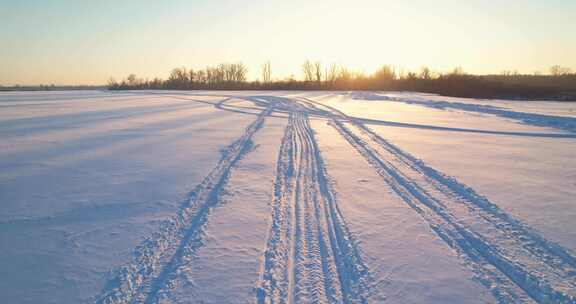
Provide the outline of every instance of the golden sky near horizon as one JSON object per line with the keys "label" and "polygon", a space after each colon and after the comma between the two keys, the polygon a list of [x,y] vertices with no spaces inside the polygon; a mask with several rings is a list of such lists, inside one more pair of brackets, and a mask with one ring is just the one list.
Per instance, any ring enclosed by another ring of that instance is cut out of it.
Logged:
{"label": "golden sky near horizon", "polygon": [[301,65],[306,60],[342,64],[354,70],[370,73],[383,64],[390,64],[399,68],[412,69],[427,66],[437,71],[447,71],[458,66],[471,73],[498,73],[504,70],[516,70],[523,73],[546,72],[550,66],[558,64],[576,70],[576,0],[511,0],[504,4],[491,1],[420,0],[392,1],[361,0],[353,1],[265,1],[261,0],[235,1],[228,0],[198,1],[169,0],[165,1],[100,1],[96,3],[85,1],[0,1],[0,15],[3,25],[0,29],[0,84],[104,84],[110,76],[119,80],[132,72],[143,78],[164,77],[175,67],[199,68],[224,62],[243,62],[250,70],[250,79],[258,78],[261,64],[271,60],[273,78],[301,77]]}

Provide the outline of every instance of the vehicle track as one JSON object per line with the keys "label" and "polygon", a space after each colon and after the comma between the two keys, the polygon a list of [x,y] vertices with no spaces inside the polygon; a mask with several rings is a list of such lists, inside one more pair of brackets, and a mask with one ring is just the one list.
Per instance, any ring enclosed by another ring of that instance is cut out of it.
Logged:
{"label": "vehicle track", "polygon": [[217,204],[219,192],[226,183],[231,169],[251,148],[253,135],[261,128],[266,118],[274,110],[274,103],[270,103],[246,129],[243,135],[229,146],[216,166],[208,175],[190,194],[187,200],[181,207],[176,216],[162,223],[159,230],[137,247],[133,255],[133,260],[118,270],[114,279],[110,281],[95,302],[104,304],[119,303],[156,303],[158,292],[168,285],[171,279],[179,265],[192,254],[196,246],[192,242],[200,233],[210,209]]}
{"label": "vehicle track", "polygon": [[285,98],[270,96],[240,97],[254,103],[254,109],[227,103],[227,98],[214,106],[221,109],[249,114],[254,110],[263,109],[241,137],[226,150],[218,164],[194,190],[175,217],[161,225],[160,230],[136,249],[131,262],[122,267],[97,299],[97,303],[157,303],[170,297],[170,291],[177,287],[178,268],[187,264],[202,244],[198,241],[211,208],[217,205],[220,193],[235,163],[250,150],[253,135],[260,129],[265,119],[274,112],[289,116],[278,157],[271,210],[271,225],[255,292],[255,300],[259,303],[367,303],[373,279],[360,253],[360,249],[338,207],[337,200],[309,122],[309,117],[327,119],[338,132],[375,170],[387,185],[412,209],[420,215],[434,233],[459,255],[464,263],[500,303],[576,303],[576,258],[560,246],[546,239],[467,186],[427,165],[383,138],[364,125],[361,120],[346,115],[336,109],[306,98]]}
{"label": "vehicle track", "polygon": [[369,272],[360,255],[359,250],[340,212],[306,113],[300,109],[291,112],[279,152],[272,210],[272,222],[259,281],[256,288],[257,303],[367,303],[366,293],[368,290]]}
{"label": "vehicle track", "polygon": [[386,100],[431,108],[433,109],[448,110],[452,109],[474,113],[481,113],[493,115],[508,119],[512,119],[523,123],[529,125],[552,128],[565,131],[572,133],[576,133],[576,118],[571,117],[515,111],[501,107],[489,105],[465,103],[460,102],[436,100],[429,100],[421,98],[411,98],[383,96],[376,94],[365,92],[351,98],[355,98],[373,100]]}
{"label": "vehicle track", "polygon": [[562,247],[545,239],[480,195],[470,188],[428,166],[390,143],[357,121],[336,110],[310,100],[303,100],[303,103],[317,111],[321,107],[326,108],[331,119],[331,124],[374,168],[392,190],[427,222],[433,231],[462,257],[475,274],[481,283],[486,286],[501,303],[531,302],[542,303],[576,303],[576,259]]}

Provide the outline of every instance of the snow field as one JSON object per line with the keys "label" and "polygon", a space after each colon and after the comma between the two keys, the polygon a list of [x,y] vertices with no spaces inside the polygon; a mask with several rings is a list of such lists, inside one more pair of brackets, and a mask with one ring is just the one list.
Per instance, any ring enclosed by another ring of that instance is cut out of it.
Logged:
{"label": "snow field", "polygon": [[0,132],[5,140],[0,143],[0,201],[0,249],[0,291],[8,301],[23,303],[223,303],[449,303],[574,303],[576,295],[576,269],[574,225],[576,186],[573,182],[575,123],[571,105],[479,101],[413,93],[359,92],[275,92],[148,91],[115,93],[93,92],[8,93],[0,96]]}

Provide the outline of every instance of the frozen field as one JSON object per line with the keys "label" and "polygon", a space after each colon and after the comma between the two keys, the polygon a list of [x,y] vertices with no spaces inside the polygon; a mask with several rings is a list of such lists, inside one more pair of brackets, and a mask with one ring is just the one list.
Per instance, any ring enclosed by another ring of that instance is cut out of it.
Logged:
{"label": "frozen field", "polygon": [[467,303],[576,303],[576,103],[475,100],[405,92],[289,92],[159,91],[122,92],[81,91],[0,93],[0,303]]}

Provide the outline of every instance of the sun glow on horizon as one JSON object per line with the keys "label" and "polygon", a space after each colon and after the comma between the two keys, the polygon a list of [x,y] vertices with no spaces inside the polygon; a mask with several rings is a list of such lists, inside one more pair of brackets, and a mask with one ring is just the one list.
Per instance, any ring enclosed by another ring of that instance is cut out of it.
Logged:
{"label": "sun glow on horizon", "polygon": [[183,66],[196,69],[224,62],[243,62],[249,69],[249,77],[253,80],[259,77],[260,67],[266,61],[271,61],[273,78],[301,77],[301,66],[306,59],[327,64],[335,63],[357,71],[371,73],[383,64],[414,70],[426,65],[436,71],[447,71],[458,66],[471,73],[498,73],[503,70],[517,70],[524,73],[545,72],[552,65],[559,64],[575,69],[576,40],[569,36],[576,31],[576,2],[563,0],[546,1],[522,0],[515,4],[497,4],[476,0],[461,1],[449,0],[435,1],[413,0],[405,2],[364,0],[353,1],[266,1],[256,0],[240,2],[224,1],[201,1],[193,3],[176,0],[163,3],[126,1],[119,4],[107,1],[91,5],[61,0],[47,5],[27,0],[15,4],[0,0],[0,16],[9,25],[0,30],[0,38],[6,43],[0,50],[0,84],[37,84],[41,83],[72,84],[104,84],[109,77],[121,78],[133,72],[143,78],[166,77],[172,68]]}

